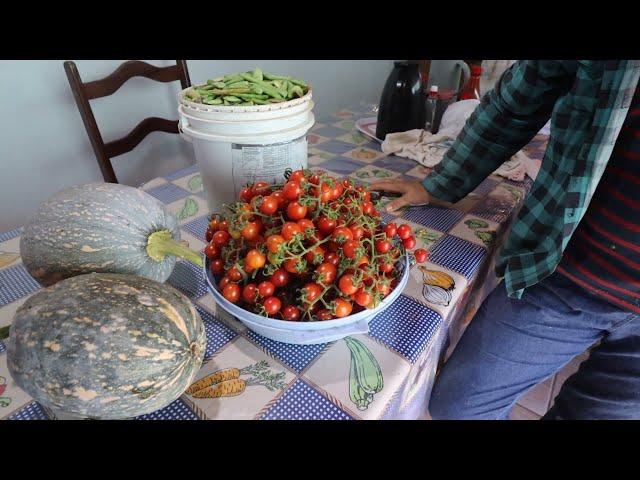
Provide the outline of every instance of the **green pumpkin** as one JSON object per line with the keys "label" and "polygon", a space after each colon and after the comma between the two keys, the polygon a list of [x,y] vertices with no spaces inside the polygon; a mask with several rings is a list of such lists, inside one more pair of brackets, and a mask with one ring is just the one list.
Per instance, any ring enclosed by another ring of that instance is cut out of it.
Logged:
{"label": "green pumpkin", "polygon": [[7,366],[16,384],[45,407],[76,416],[105,419],[123,419],[153,412],[171,403],[184,392],[201,366],[206,342],[204,324],[189,299],[172,287],[132,275],[94,273],[72,277],[40,291],[28,299],[16,312],[7,344]]}
{"label": "green pumpkin", "polygon": [[136,274],[162,283],[169,277],[179,255],[201,266],[202,257],[179,243],[180,234],[176,218],[166,210],[161,202],[140,189],[118,184],[102,183],[92,183],[69,188],[55,195],[41,205],[32,220],[25,226],[20,243],[20,252],[24,265],[32,276],[46,287],[64,278],[91,272],[124,273]]}

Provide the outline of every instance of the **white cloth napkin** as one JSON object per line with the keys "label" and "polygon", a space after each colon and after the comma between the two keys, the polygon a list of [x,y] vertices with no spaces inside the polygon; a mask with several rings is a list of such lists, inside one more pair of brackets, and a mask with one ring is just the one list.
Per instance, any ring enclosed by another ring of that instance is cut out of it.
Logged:
{"label": "white cloth napkin", "polygon": [[[431,168],[440,163],[445,153],[449,149],[464,126],[466,121],[480,102],[476,100],[464,100],[455,103],[445,110],[438,133],[434,134],[422,129],[415,129],[410,131],[387,134],[381,148],[386,155],[393,154],[415,160],[426,167]],[[524,152],[519,151],[493,173],[517,182],[524,180],[525,175],[529,175],[532,179],[536,178],[541,162],[530,159]]]}

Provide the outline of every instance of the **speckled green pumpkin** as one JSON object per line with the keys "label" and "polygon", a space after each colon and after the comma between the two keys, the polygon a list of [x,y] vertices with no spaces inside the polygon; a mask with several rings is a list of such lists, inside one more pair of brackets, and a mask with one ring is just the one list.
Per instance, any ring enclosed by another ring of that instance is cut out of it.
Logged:
{"label": "speckled green pumpkin", "polygon": [[42,204],[30,222],[26,225],[20,241],[20,253],[25,266],[32,276],[45,286],[51,285],[62,279],[89,272],[130,273],[163,282],[170,276],[176,262],[176,256],[170,255],[150,256],[148,248],[150,235],[156,232],[166,232],[168,241],[180,241],[180,234],[176,218],[166,210],[158,200],[140,189],[118,184],[102,183],[92,183],[71,187],[58,193]]}
{"label": "speckled green pumpkin", "polygon": [[206,342],[203,323],[189,299],[171,286],[131,275],[95,273],[72,277],[40,291],[27,300],[16,312],[7,344],[7,363],[9,371],[17,385],[36,400],[52,410],[89,418],[124,419],[155,411],[171,403],[184,392],[201,366]]}

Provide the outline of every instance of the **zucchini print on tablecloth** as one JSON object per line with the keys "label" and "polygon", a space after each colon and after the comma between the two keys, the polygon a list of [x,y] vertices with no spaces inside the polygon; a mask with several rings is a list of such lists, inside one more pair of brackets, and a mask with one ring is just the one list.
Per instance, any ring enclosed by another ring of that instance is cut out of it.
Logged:
{"label": "zucchini print on tablecloth", "polygon": [[[285,386],[284,382],[285,372],[272,373],[268,362],[264,360],[240,369],[236,368],[229,368],[218,370],[206,376],[195,382],[187,389],[185,393],[194,398],[210,398],[231,397],[240,395],[245,391],[247,386],[261,386],[266,388],[271,391],[282,390]],[[242,375],[249,376],[248,380],[239,377]]]}
{"label": "zucchini print on tablecloth", "polygon": [[200,190],[202,187],[202,178],[200,174],[199,174],[190,178],[187,184],[188,187],[190,191],[194,192]]}
{"label": "zucchini print on tablecloth", "polygon": [[196,201],[192,197],[187,197],[185,200],[184,205],[180,211],[176,215],[177,220],[183,220],[194,216],[198,213],[199,207]]}
{"label": "zucchini print on tablecloth", "polygon": [[369,349],[360,341],[351,337],[346,337],[344,340],[350,352],[349,394],[351,400],[359,410],[366,410],[373,400],[375,394],[381,391],[384,386],[384,382],[381,369],[376,359]]}

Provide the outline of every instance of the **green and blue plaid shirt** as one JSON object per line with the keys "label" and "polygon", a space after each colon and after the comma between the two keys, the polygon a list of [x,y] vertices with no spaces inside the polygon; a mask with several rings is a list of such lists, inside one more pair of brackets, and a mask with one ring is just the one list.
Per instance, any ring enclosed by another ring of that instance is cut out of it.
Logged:
{"label": "green and blue plaid shirt", "polygon": [[504,278],[509,296],[520,298],[524,289],[535,284],[554,272],[574,231],[584,214],[604,171],[625,118],[640,76],[640,61],[630,60],[588,61],[572,60],[522,60],[506,71],[492,91],[486,94],[441,162],[423,182],[426,189],[435,197],[448,202],[457,202],[473,190],[505,161],[527,144],[551,118],[550,137],[539,173],[496,260],[496,275]]}

